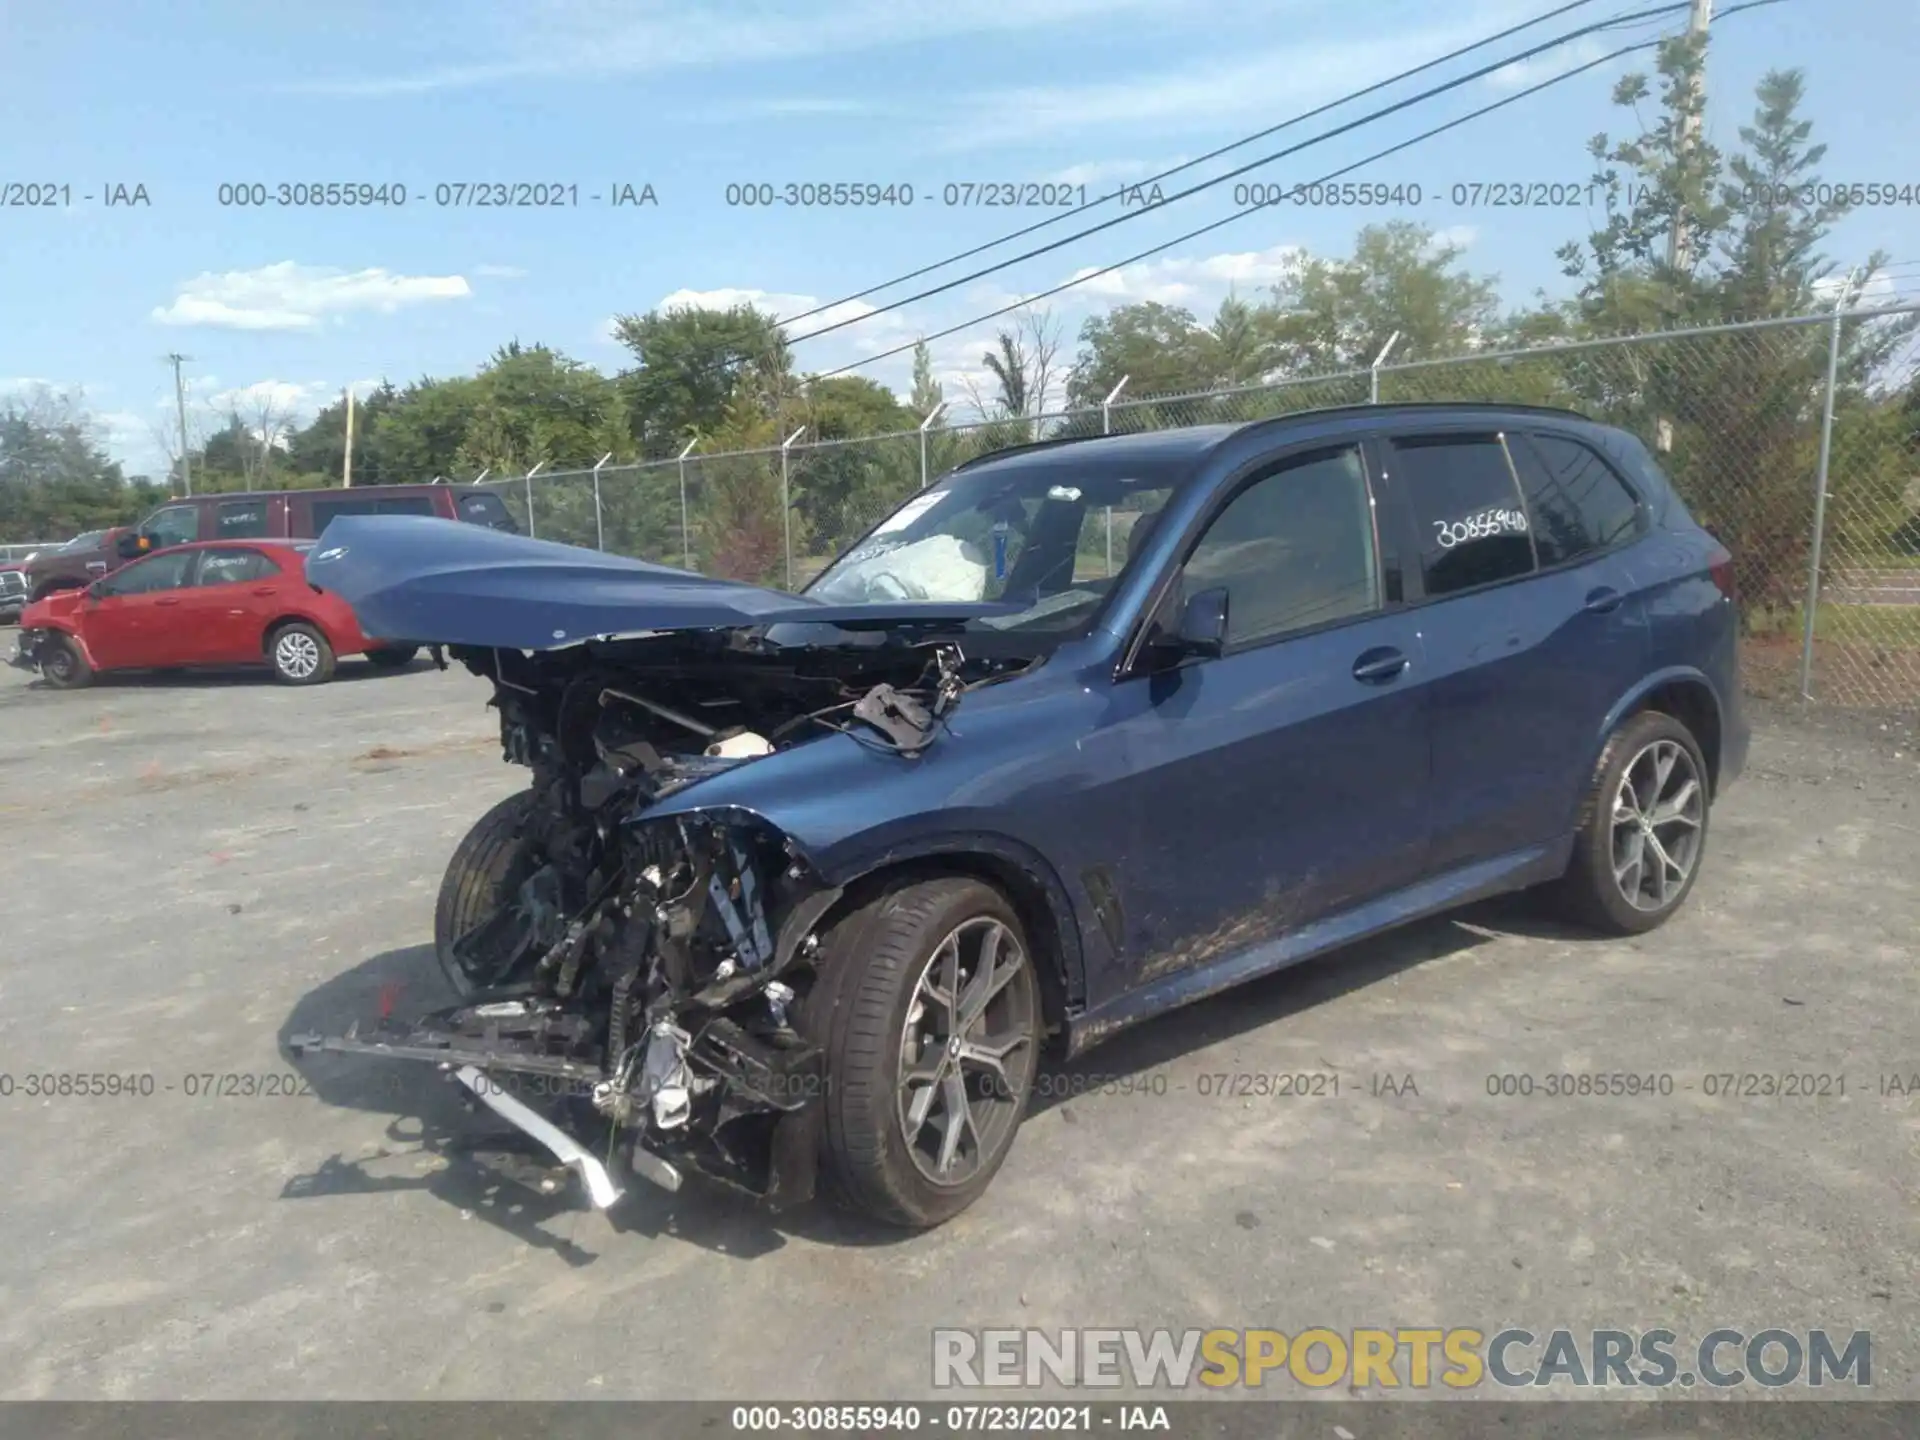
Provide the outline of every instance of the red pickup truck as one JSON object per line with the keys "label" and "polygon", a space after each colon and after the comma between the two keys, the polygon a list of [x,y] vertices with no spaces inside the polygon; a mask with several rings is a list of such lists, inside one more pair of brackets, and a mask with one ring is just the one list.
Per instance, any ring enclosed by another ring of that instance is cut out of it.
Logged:
{"label": "red pickup truck", "polygon": [[245,539],[317,539],[333,519],[342,515],[405,514],[433,516],[516,532],[518,527],[500,495],[491,489],[434,484],[284,491],[211,493],[170,501],[133,527],[91,532],[60,548],[36,554],[27,566],[27,592],[32,601],[57,591],[84,587],[130,561],[167,547],[198,541]]}

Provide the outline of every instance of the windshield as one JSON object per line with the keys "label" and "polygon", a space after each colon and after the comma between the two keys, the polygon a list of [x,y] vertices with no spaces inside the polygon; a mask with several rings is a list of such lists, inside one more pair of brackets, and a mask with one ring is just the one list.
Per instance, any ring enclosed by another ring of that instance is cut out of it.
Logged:
{"label": "windshield", "polygon": [[1023,601],[1022,611],[975,622],[989,628],[1061,633],[1085,628],[1122,574],[1178,482],[1163,466],[1146,475],[1130,473],[1111,461],[1106,468],[1061,459],[1049,464],[1021,463],[956,473],[908,500],[804,590],[810,598],[836,603]]}
{"label": "windshield", "polygon": [[103,529],[79,534],[60,548],[64,551],[75,551],[97,547],[108,533]]}

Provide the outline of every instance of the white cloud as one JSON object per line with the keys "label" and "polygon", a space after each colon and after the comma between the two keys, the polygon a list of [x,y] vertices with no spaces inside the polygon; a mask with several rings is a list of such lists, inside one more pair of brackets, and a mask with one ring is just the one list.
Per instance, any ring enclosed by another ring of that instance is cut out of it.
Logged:
{"label": "white cloud", "polygon": [[[1883,271],[1876,273],[1863,283],[1856,282],[1847,293],[1848,308],[1886,303],[1895,297],[1897,288],[1894,277]],[[1810,288],[1825,303],[1830,305],[1838,301],[1849,280],[1849,271],[1838,271],[1815,281]]]}
{"label": "white cloud", "polygon": [[180,284],[172,304],[154,309],[151,318],[158,323],[175,326],[201,326],[257,331],[314,329],[326,320],[352,313],[392,314],[406,306],[471,297],[471,287],[463,276],[405,276],[376,267],[349,272],[335,267],[308,266],[286,261],[246,271],[206,272]]}
{"label": "white cloud", "polygon": [[1435,230],[1430,237],[1428,247],[1430,251],[1437,251],[1450,246],[1463,251],[1471,247],[1478,238],[1478,228],[1472,225],[1460,224]]}
{"label": "white cloud", "polygon": [[266,405],[281,415],[301,414],[312,408],[330,403],[338,394],[340,388],[325,381],[298,382],[268,379],[207,395],[205,403],[218,411],[236,409],[245,416]]}
{"label": "white cloud", "polygon": [[846,0],[825,9],[807,0],[662,0],[640,7],[623,0],[546,0],[542,3],[476,6],[482,46],[471,61],[408,72],[291,82],[274,88],[309,93],[364,96],[424,93],[538,76],[579,78],[772,61],[787,63],[817,55],[841,56],[896,46],[1076,25],[1106,24],[1130,12],[1172,9],[1171,0],[1025,0],[1012,6],[1001,0],[947,0],[942,4],[902,4],[895,0]]}
{"label": "white cloud", "polygon": [[1074,278],[1092,276],[1076,287],[1077,292],[1120,303],[1152,301],[1173,305],[1187,305],[1224,295],[1230,289],[1266,288],[1295,274],[1305,252],[1298,246],[1282,245],[1256,251],[1222,253],[1203,257],[1170,257],[1141,262],[1101,274],[1093,274],[1098,267],[1087,267],[1075,272]]}

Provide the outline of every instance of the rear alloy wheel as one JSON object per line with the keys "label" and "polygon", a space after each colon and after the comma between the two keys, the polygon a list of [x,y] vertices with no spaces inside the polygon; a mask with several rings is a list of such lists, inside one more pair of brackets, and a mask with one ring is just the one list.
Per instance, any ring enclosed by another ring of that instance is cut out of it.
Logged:
{"label": "rear alloy wheel", "polygon": [[418,656],[420,647],[416,645],[383,647],[367,651],[365,657],[373,666],[383,669],[394,670],[406,667]]}
{"label": "rear alloy wheel", "polygon": [[1707,767],[1692,733],[1676,718],[1649,710],[1631,718],[1609,743],[1586,802],[1572,860],[1558,888],[1565,908],[1583,923],[1613,934],[1632,935],[1652,930],[1678,910],[1696,881],[1705,847],[1709,815]]}
{"label": "rear alloy wheel", "polygon": [[316,627],[305,622],[291,622],[276,630],[269,639],[267,650],[270,665],[277,679],[290,685],[309,685],[323,683],[332,677],[335,664],[334,652],[325,635]]}
{"label": "rear alloy wheel", "polygon": [[934,1227],[962,1211],[984,1191],[1009,1152],[1027,1105],[1038,1064],[1043,1018],[1035,968],[1018,918],[1001,894],[980,881],[955,877],[918,882],[888,892],[835,925],[822,948],[820,981],[807,998],[802,1025],[827,1047],[826,1169],[854,1207],[886,1223],[917,1229]]}
{"label": "rear alloy wheel", "polygon": [[63,636],[53,636],[44,641],[40,664],[42,676],[52,688],[66,690],[82,688],[91,683],[94,673],[75,641]]}

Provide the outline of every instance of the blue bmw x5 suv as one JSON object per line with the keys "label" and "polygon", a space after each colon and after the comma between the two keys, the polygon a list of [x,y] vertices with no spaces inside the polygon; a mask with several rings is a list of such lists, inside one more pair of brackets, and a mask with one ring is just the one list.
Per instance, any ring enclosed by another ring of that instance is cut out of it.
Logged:
{"label": "blue bmw x5 suv", "polygon": [[[305,1038],[304,1047],[438,1061],[581,1172],[596,1203],[612,1203],[627,1172],[673,1188],[690,1168],[783,1203],[810,1195],[821,1170],[864,1211],[909,1227],[940,1223],[976,1198],[1010,1150],[1048,1037],[1070,1055],[1134,1022],[1383,929],[1496,893],[1537,887],[1598,930],[1632,935],[1668,920],[1699,878],[1713,804],[1745,760],[1730,555],[1695,522],[1638,440],[1567,412],[1465,404],[1350,408],[1237,425],[1037,444],[972,461],[910,498],[797,596],[526,538],[402,519],[338,521],[307,574],[348,597],[369,635],[440,644],[493,685],[507,758],[532,768],[532,786],[482,817],[448,866],[436,915],[436,950],[462,1004],[389,1033]],[[517,1075],[577,1083],[544,1114],[486,1081]]]}

